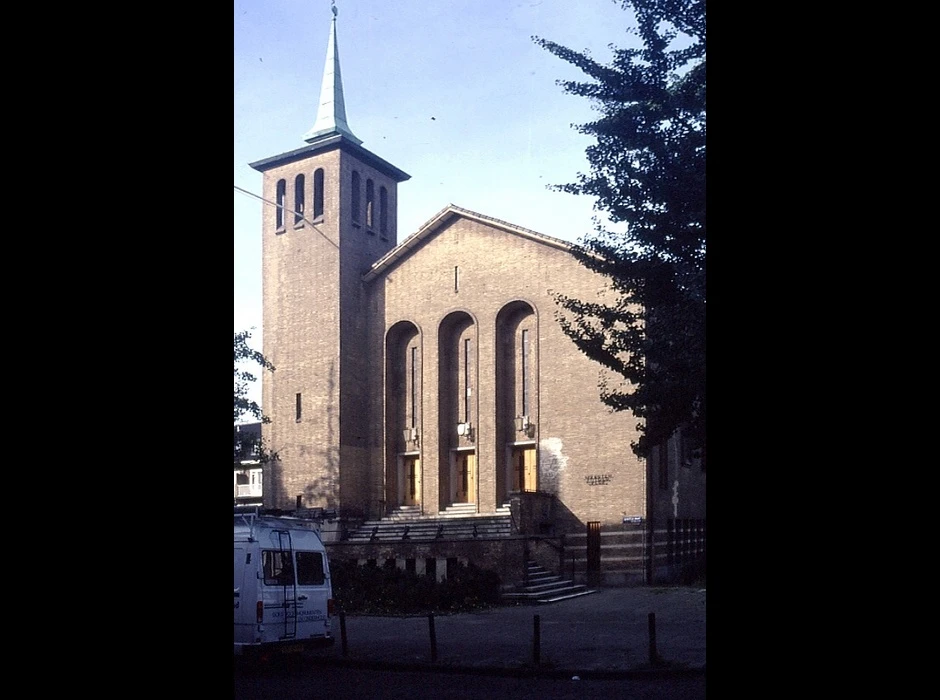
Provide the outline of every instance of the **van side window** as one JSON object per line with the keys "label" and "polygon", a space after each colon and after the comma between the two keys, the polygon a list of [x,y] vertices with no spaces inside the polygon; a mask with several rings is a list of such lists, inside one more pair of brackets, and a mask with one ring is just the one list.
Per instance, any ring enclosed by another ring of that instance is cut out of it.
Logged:
{"label": "van side window", "polygon": [[321,585],[325,582],[325,578],[322,553],[316,552],[307,552],[297,551],[296,556],[298,585]]}
{"label": "van side window", "polygon": [[293,585],[293,569],[291,561],[291,555],[289,551],[269,550],[262,550],[262,560],[265,585]]}

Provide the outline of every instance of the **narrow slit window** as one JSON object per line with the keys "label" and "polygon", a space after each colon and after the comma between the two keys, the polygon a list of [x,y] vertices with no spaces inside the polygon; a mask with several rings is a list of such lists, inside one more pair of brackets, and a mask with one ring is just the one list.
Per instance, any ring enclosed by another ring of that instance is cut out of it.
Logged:
{"label": "narrow slit window", "polygon": [[361,195],[360,190],[360,176],[357,171],[353,171],[352,176],[352,189],[351,196],[352,218],[353,222],[358,223],[360,220],[360,212],[361,204],[360,199]]}
{"label": "narrow slit window", "polygon": [[388,234],[388,193],[386,187],[382,186],[380,189],[380,199],[379,203],[380,211],[380,233],[382,238],[386,238]]}
{"label": "narrow slit window", "polygon": [[455,265],[454,270],[454,291],[456,294],[459,290],[459,267]]}
{"label": "narrow slit window", "polygon": [[276,216],[276,228],[280,229],[284,227],[284,211],[286,195],[286,181],[282,179],[277,182],[276,189]]}
{"label": "narrow slit window", "polygon": [[313,213],[314,218],[318,218],[324,216],[324,170],[321,168],[316,170],[314,174],[313,203],[314,210]]}
{"label": "narrow slit window", "polygon": [[410,427],[414,428],[417,424],[416,417],[416,411],[417,393],[416,389],[417,371],[417,347],[410,347],[410,404],[411,420]]}
{"label": "narrow slit window", "polygon": [[302,223],[304,214],[304,209],[305,191],[304,193],[305,180],[304,175],[300,174],[295,177],[294,190],[295,199],[294,206],[294,224],[296,225]]}
{"label": "narrow slit window", "polygon": [[365,223],[368,229],[374,228],[373,214],[374,216],[374,184],[371,179],[367,179],[366,188],[366,212],[365,217],[366,219]]}
{"label": "narrow slit window", "polygon": [[295,400],[295,420],[299,422],[302,417],[302,397],[301,393],[296,393]]}
{"label": "narrow slit window", "polygon": [[529,375],[528,371],[529,341],[529,332],[527,329],[522,331],[522,344],[520,363],[521,361],[522,409],[522,415],[529,416]]}
{"label": "narrow slit window", "polygon": [[470,379],[471,374],[470,369],[470,361],[471,349],[470,340],[468,337],[464,342],[464,385],[465,389],[464,396],[464,423],[470,423],[471,390]]}

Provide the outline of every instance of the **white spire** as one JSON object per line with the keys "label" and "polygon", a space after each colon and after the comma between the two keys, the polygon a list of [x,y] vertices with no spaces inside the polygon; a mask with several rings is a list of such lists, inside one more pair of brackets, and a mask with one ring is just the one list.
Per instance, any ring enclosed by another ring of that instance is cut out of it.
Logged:
{"label": "white spire", "polygon": [[362,143],[351,131],[347,123],[345,109],[338,48],[336,36],[336,18],[338,13],[335,3],[332,7],[333,15],[321,88],[316,121],[312,128],[304,135],[304,140],[309,143],[323,136],[335,134],[341,134],[358,145]]}

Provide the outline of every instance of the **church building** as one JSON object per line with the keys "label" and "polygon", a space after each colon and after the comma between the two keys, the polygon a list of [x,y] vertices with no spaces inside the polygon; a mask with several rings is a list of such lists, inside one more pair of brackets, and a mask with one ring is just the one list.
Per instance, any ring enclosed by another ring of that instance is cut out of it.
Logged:
{"label": "church building", "polygon": [[338,512],[337,540],[366,521],[394,517],[418,519],[437,516],[451,509],[482,516],[504,512],[513,495],[551,501],[551,516],[540,523],[545,533],[582,532],[589,522],[611,531],[653,519],[704,519],[704,469],[677,449],[659,449],[650,461],[638,459],[629,446],[638,438],[635,415],[612,412],[598,398],[604,369],[581,353],[558,325],[554,292],[591,300],[604,292],[605,280],[578,263],[564,241],[454,205],[445,206],[415,232],[398,231],[398,187],[411,176],[366,148],[347,123],[334,11],[316,120],[297,149],[250,163],[263,177],[263,353],[277,369],[263,373],[262,405],[271,422],[262,426],[266,447],[278,457],[264,468],[265,508],[328,508]]}

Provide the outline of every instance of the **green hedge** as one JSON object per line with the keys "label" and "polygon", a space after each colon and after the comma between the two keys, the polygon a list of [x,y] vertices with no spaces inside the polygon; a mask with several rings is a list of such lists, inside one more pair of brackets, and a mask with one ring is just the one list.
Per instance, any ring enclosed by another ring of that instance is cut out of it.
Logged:
{"label": "green hedge", "polygon": [[381,567],[371,563],[361,566],[354,562],[331,560],[332,587],[338,610],[348,613],[377,614],[415,614],[431,612],[466,612],[500,605],[500,579],[496,573],[473,565],[453,564],[449,567],[449,576],[440,581],[432,577],[397,568],[392,560]]}

